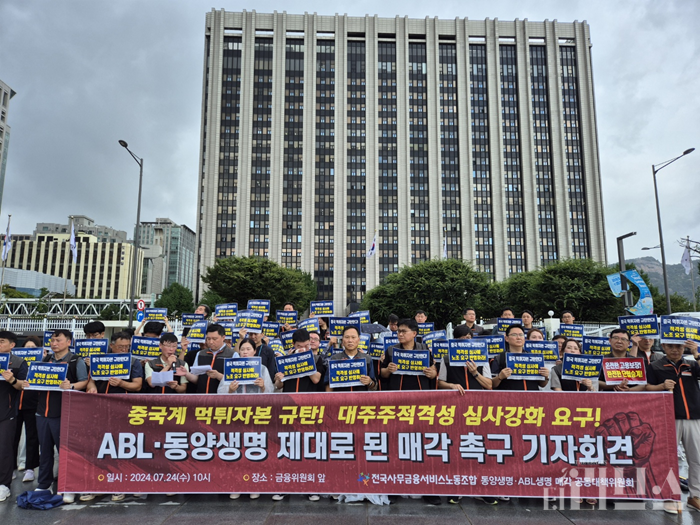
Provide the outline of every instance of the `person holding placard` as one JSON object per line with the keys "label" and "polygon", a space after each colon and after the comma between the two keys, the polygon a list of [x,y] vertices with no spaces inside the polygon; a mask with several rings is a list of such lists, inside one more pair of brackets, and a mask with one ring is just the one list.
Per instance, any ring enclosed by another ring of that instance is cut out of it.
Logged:
{"label": "person holding placard", "polygon": [[325,390],[329,392],[358,391],[373,391],[377,389],[377,384],[372,365],[372,360],[370,356],[364,353],[359,352],[360,333],[357,327],[353,325],[344,327],[342,338],[342,345],[343,351],[333,354],[329,360],[329,369],[331,362],[335,361],[354,360],[365,360],[367,375],[361,375],[359,379],[361,385],[347,387],[331,386],[330,381],[330,370],[326,371]]}
{"label": "person holding placard", "polygon": [[[551,369],[551,389],[554,391],[594,391],[593,387],[592,380],[588,378],[578,381],[570,379],[562,379],[563,364],[559,363]],[[566,353],[581,355],[581,347],[579,342],[573,339],[568,339],[563,345],[561,352],[563,359],[563,354]]]}
{"label": "person holding placard", "polygon": [[523,310],[523,311],[520,317],[522,320],[522,325],[525,331],[528,331],[534,328],[533,327],[534,315],[532,311],[528,310]]}
{"label": "person holding placard", "polygon": [[545,388],[548,382],[549,370],[545,367],[541,367],[538,374],[542,376],[541,381],[533,380],[508,380],[513,371],[506,364],[506,357],[508,353],[523,353],[525,338],[525,334],[521,325],[511,325],[506,329],[505,336],[507,351],[500,354],[491,362],[493,378],[492,382],[493,389],[506,390],[538,391],[540,387]]}
{"label": "person holding placard", "polygon": [[502,314],[501,312],[500,318],[509,319],[513,319],[515,318],[514,313],[512,309],[508,307],[506,307],[502,309]]}
{"label": "person holding placard", "polygon": [[267,369],[272,377],[277,373],[275,358],[275,354],[271,347],[267,344],[269,340],[261,333],[252,333],[248,334],[248,330],[246,328],[242,328],[239,333],[239,339],[236,345],[236,349],[240,354],[240,347],[244,341],[247,341],[254,345],[254,357],[261,357],[262,363]]}
{"label": "person holding placard", "polygon": [[[137,358],[132,356],[131,360],[130,377],[126,379],[111,378],[108,380],[99,380],[89,379],[87,389],[87,393],[98,393],[121,394],[129,392],[135,393],[140,391],[142,387],[143,377],[143,368],[140,362]],[[117,332],[112,335],[110,342],[110,353],[115,354],[127,354],[130,350],[130,343],[131,339],[127,332]]]}
{"label": "person holding placard", "polygon": [[[683,443],[688,464],[688,486],[690,491],[687,505],[694,510],[700,510],[700,388],[698,384],[700,373],[698,346],[696,342],[688,340],[684,345],[692,351],[693,361],[683,359],[684,343],[662,343],[665,356],[651,363],[647,368],[647,391],[669,391],[673,393],[677,444]],[[677,515],[679,502],[667,501],[664,505],[664,511]]]}
{"label": "person holding placard", "polygon": [[561,315],[561,323],[564,324],[572,324],[575,322],[575,318],[573,312],[570,310],[564,310]]}
{"label": "person holding placard", "polygon": [[[238,381],[228,381],[222,380],[217,389],[217,394],[233,394],[240,393],[245,394],[274,393],[274,385],[267,367],[263,362],[261,366],[261,376],[256,379],[252,385],[240,385]],[[253,341],[246,338],[239,342],[238,351],[242,358],[258,357]],[[261,496],[258,492],[249,494],[250,499],[257,499]],[[230,499],[238,499],[241,493],[230,493]]]}
{"label": "person holding placard", "polygon": [[[438,388],[458,390],[463,396],[466,390],[492,390],[491,371],[488,364],[478,366],[472,361],[468,361],[465,366],[451,366],[448,354],[443,358],[443,362],[438,375]],[[455,339],[472,339],[472,332],[466,324],[461,324],[454,329],[453,335]]]}
{"label": "person holding placard", "polygon": [[0,406],[0,501],[5,501],[10,495],[10,489],[16,456],[14,452],[14,440],[16,428],[20,393],[23,383],[27,376],[28,366],[25,360],[11,353],[17,341],[17,337],[13,332],[5,331],[0,331],[0,357],[2,357],[1,374],[3,380],[0,383],[0,397],[3,401]]}
{"label": "person holding placard", "polygon": [[[275,374],[275,387],[285,392],[314,392],[318,391],[317,385],[321,382],[326,370],[324,361],[318,356],[315,356],[316,372],[310,375],[289,380],[283,381],[285,375],[279,371]],[[310,350],[310,335],[308,331],[304,329],[298,329],[294,331],[292,339],[293,346],[287,355],[291,355],[306,352]]]}
{"label": "person holding placard", "polygon": [[[58,390],[43,392],[38,395],[37,418],[37,424],[40,446],[40,464],[37,490],[49,490],[54,480],[53,472],[54,462],[54,446],[58,449],[60,455],[60,438],[62,391],[67,390],[84,390],[88,382],[88,371],[84,361],[78,356],[69,351],[72,341],[72,333],[66,329],[55,330],[50,340],[51,352],[41,361],[47,363],[68,363],[66,377]],[[75,499],[75,494],[65,494],[63,498],[65,503],[73,503]],[[28,382],[24,380],[23,389],[30,386]]]}
{"label": "person holding placard", "polygon": [[[135,336],[140,336],[150,338],[159,338],[162,333],[167,329],[167,332],[174,332],[168,322],[167,318],[164,319],[164,323],[157,321],[152,321],[146,322],[144,317],[144,319],[138,327],[135,332]],[[143,335],[141,335],[141,330],[143,327]]]}
{"label": "person holding placard", "polygon": [[204,315],[204,319],[208,319],[210,315],[211,311],[210,307],[204,304],[199,304],[193,313],[198,314]]}
{"label": "person holding placard", "polygon": [[[610,332],[609,337],[611,353],[605,356],[605,359],[615,359],[631,357],[636,357],[636,344],[631,347],[635,350],[634,354],[628,352],[630,338],[626,329],[622,328],[618,328]],[[608,385],[605,381],[604,369],[601,369],[599,380],[599,391],[618,391],[622,392],[641,391],[645,390],[644,384],[630,386],[627,379],[623,379],[620,384]]]}
{"label": "person holding placard", "polygon": [[[171,333],[165,333],[160,338],[159,345],[161,352],[160,356],[147,362],[145,366],[144,373],[149,389],[150,393],[168,394],[173,393],[184,393],[187,388],[188,379],[186,377],[189,370],[188,364],[184,361],[176,357],[177,349],[177,337]],[[172,376],[166,374],[172,372]],[[153,373],[159,373],[154,377]]]}
{"label": "person holding placard", "polygon": [[[430,390],[433,385],[431,382],[437,378],[437,372],[432,355],[427,345],[414,341],[418,333],[418,326],[415,319],[404,319],[398,322],[397,336],[400,344],[387,349],[384,359],[381,365],[381,376],[389,379],[389,388],[392,390]],[[428,350],[429,356],[429,366],[423,369],[422,374],[418,375],[414,375],[396,374],[398,367],[393,361],[393,354],[394,350]]]}
{"label": "person holding placard", "polygon": [[427,317],[426,313],[422,310],[418,310],[415,314],[414,318],[417,323],[423,323],[427,322]]}
{"label": "person holding placard", "polygon": [[102,339],[105,337],[105,333],[106,329],[104,324],[100,321],[94,321],[84,325],[83,330],[86,339]]}
{"label": "person holding placard", "polygon": [[[283,311],[287,311],[291,312],[296,311],[296,308],[294,304],[290,302],[288,302],[283,305]],[[283,332],[290,331],[294,329],[293,326],[292,326],[287,323],[284,324],[280,326],[280,331]]]}
{"label": "person holding placard", "polygon": [[[14,455],[17,459],[17,466],[19,470],[26,470],[22,482],[31,482],[35,480],[35,474],[34,470],[39,466],[39,442],[36,424],[36,412],[38,400],[38,392],[29,390],[20,390],[17,423],[14,442]],[[33,348],[37,349],[42,348],[42,342],[37,336],[28,336],[24,343],[24,348],[28,349]],[[25,439],[24,446],[21,446],[22,426],[24,426]],[[21,458],[23,455],[25,459],[23,464]],[[43,355],[36,360],[41,361]]]}
{"label": "person holding placard", "polygon": [[[230,358],[239,356],[230,346],[226,345],[225,340],[226,331],[222,325],[214,323],[209,325],[207,329],[205,341],[206,350],[203,349],[198,352],[191,370],[186,372],[184,377],[189,381],[197,384],[197,393],[216,393],[220,382],[223,378],[224,360]],[[203,367],[209,367],[204,374],[194,374],[195,371],[200,372]],[[178,368],[178,372],[181,372],[181,368]]]}
{"label": "person holding placard", "polygon": [[[543,334],[539,329],[531,328],[527,333],[526,340],[539,341],[544,341],[545,339],[544,335]],[[526,328],[525,326],[524,329]]]}

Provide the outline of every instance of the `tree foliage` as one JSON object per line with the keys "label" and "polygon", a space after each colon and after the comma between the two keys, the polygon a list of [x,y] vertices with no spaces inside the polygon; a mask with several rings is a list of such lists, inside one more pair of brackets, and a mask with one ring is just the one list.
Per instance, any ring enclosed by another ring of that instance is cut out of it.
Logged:
{"label": "tree foliage", "polygon": [[310,303],[316,296],[316,285],[309,273],[295,269],[285,268],[268,259],[257,257],[231,257],[216,260],[214,265],[208,268],[202,279],[209,287],[209,291],[225,300],[221,302],[237,302],[240,309],[244,309],[249,299],[269,299],[271,303],[271,311],[281,310],[285,302],[292,302],[299,311],[303,311],[307,309]]}
{"label": "tree foliage", "polygon": [[385,323],[389,314],[394,313],[401,318],[413,317],[417,310],[425,310],[429,322],[435,322],[437,328],[461,319],[463,309],[467,306],[472,306],[479,310],[485,306],[490,284],[488,276],[474,270],[470,264],[453,259],[439,261],[435,260],[422,262],[412,266],[406,266],[400,272],[390,275],[377,287],[365,294],[361,304],[362,310],[369,310],[372,318]]}
{"label": "tree foliage", "polygon": [[158,308],[168,308],[168,316],[178,316],[184,313],[189,313],[194,311],[193,295],[191,290],[176,282],[170,285],[162,291],[160,298],[153,304]]}

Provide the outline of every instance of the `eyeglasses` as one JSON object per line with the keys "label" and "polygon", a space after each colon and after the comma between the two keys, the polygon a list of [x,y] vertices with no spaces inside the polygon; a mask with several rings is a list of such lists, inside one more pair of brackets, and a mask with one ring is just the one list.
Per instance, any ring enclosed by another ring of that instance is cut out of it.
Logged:
{"label": "eyeglasses", "polygon": [[396,331],[398,332],[396,333],[400,334],[404,334],[412,332],[412,330],[403,329],[403,330],[400,329]]}
{"label": "eyeglasses", "polygon": [[629,342],[629,339],[625,337],[621,337],[615,336],[610,338],[612,341],[625,342]]}

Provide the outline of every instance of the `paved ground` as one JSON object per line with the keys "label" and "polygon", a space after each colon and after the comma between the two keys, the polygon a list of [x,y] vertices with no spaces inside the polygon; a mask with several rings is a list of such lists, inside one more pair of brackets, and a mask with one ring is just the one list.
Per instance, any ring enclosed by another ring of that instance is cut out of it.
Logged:
{"label": "paved ground", "polygon": [[[273,502],[269,496],[263,495],[259,500],[250,500],[246,495],[234,501],[223,495],[181,495],[169,498],[162,495],[152,495],[145,501],[133,499],[123,503],[112,503],[108,496],[100,497],[89,504],[71,504],[47,511],[34,511],[17,508],[14,498],[23,491],[34,487],[35,483],[23,483],[18,479],[13,482],[11,498],[0,504],[0,523],[4,525],[129,525],[140,521],[146,525],[194,525],[204,522],[208,525],[229,524],[244,525],[248,524],[315,525],[321,522],[330,522],[334,525],[399,525],[437,523],[441,525],[517,523],[521,525],[578,525],[619,524],[649,525],[679,523],[700,523],[700,512],[685,510],[678,516],[672,516],[654,508],[651,502],[644,503],[645,510],[616,509],[614,502],[607,502],[606,507],[582,505],[580,510],[572,510],[568,501],[563,508],[545,510],[545,503],[539,499],[522,499],[491,506],[467,497],[457,505],[447,504],[444,497],[442,506],[428,506],[421,500],[403,499],[389,506],[378,506],[367,503],[346,504],[324,499],[318,502],[310,502],[303,496],[288,496],[283,502]],[[640,504],[627,502],[625,506]]]}

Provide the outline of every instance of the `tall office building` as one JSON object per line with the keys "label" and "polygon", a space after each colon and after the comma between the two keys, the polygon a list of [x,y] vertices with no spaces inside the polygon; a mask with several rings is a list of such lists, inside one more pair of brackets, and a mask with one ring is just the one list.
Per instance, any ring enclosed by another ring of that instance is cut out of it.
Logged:
{"label": "tall office building", "polygon": [[10,127],[7,123],[7,117],[9,110],[9,105],[10,101],[14,96],[17,93],[0,80],[0,209],[2,205],[5,177],[10,136]]}
{"label": "tall office building", "polygon": [[[444,256],[462,259],[499,280],[565,258],[606,259],[589,32],[586,22],[571,23],[427,18],[423,19],[303,15],[210,11],[206,23],[197,237],[199,278],[217,257],[259,255],[311,273],[318,284],[319,298],[336,300],[336,308],[344,307],[403,266]],[[365,258],[376,232],[378,254]]]}
{"label": "tall office building", "polygon": [[139,245],[145,251],[144,276],[140,293],[150,296],[151,293],[161,294],[163,289],[176,282],[193,291],[195,270],[196,244],[195,232],[185,225],[180,226],[167,218],[156,218],[155,222],[140,222]]}
{"label": "tall office building", "polygon": [[[127,235],[126,231],[118,230],[108,226],[100,225],[96,224],[94,220],[84,215],[72,215],[74,228],[76,232],[80,232],[95,236],[98,242],[127,243]],[[40,235],[46,235],[54,233],[70,233],[70,222],[66,223],[37,223],[34,232],[34,236]]]}

